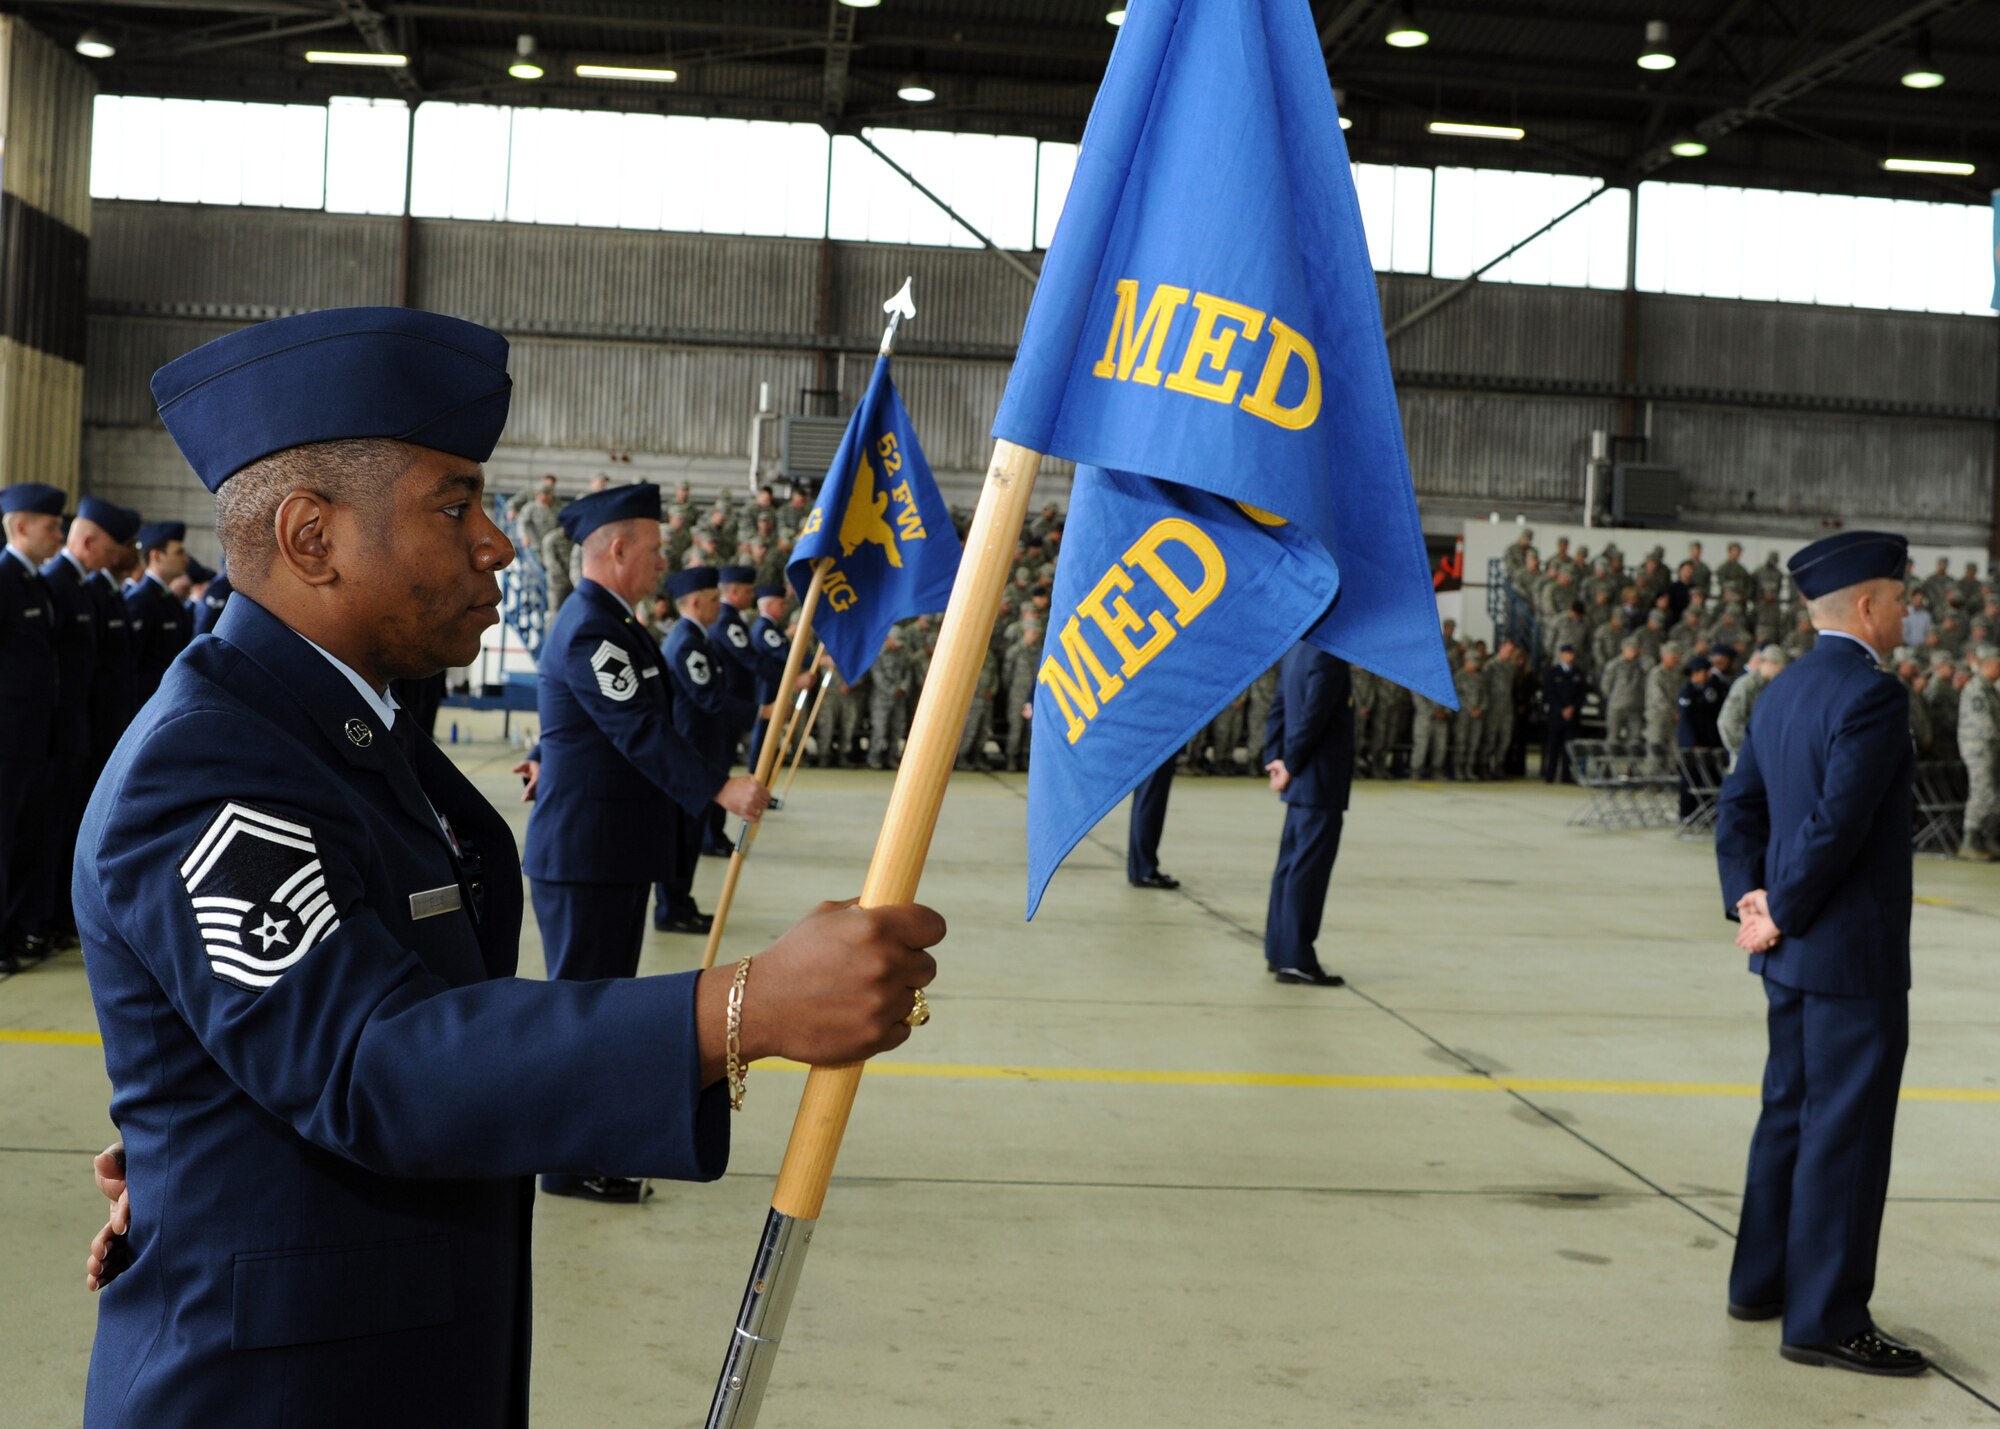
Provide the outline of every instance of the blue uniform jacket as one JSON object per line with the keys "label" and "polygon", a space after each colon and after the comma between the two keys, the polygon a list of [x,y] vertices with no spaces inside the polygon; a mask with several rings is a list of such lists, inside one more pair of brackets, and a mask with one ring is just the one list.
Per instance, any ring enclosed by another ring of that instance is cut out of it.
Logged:
{"label": "blue uniform jacket", "polygon": [[780,686],[789,648],[789,642],[783,628],[766,616],[760,615],[750,628],[750,647],[758,658],[758,677],[754,696],[759,706],[773,704],[781,695]]}
{"label": "blue uniform jacket", "polygon": [[209,584],[200,601],[191,603],[195,634],[206,634],[214,629],[233,591],[233,587],[225,573],[218,573]]}
{"label": "blue uniform jacket", "polygon": [[677,730],[719,768],[727,768],[735,733],[753,725],[756,708],[750,696],[733,693],[728,687],[726,674],[703,626],[683,616],[669,632],[661,651],[675,686],[673,717]]}
{"label": "blue uniform jacket", "polygon": [[426,736],[392,734],[338,669],[246,595],[236,595],[214,634],[198,639],[121,743],[89,803],[76,858],[75,906],[130,1176],[133,1264],[102,1293],[85,1412],[86,1425],[517,1425],[526,1423],[532,1172],[556,1169],[709,1179],[725,1169],[729,1120],[721,1087],[701,1089],[694,1028],[694,976],[549,983],[515,978],[522,898],[509,826]]}
{"label": "blue uniform jacket", "polygon": [[1905,992],[1910,984],[1913,747],[1908,725],[1908,695],[1894,675],[1879,669],[1856,641],[1824,636],[1765,690],[1720,798],[1715,839],[1725,911],[1732,919],[1740,896],[1762,887],[1783,940],[1770,952],[1750,958],[1751,971],[1800,991],[1849,996],[1883,996]]}
{"label": "blue uniform jacket", "polygon": [[58,751],[80,753],[88,749],[91,690],[97,662],[97,634],[93,603],[86,588],[87,579],[66,555],[60,553],[43,564],[40,573],[55,611],[53,635],[58,667],[57,701],[52,743]]}
{"label": "blue uniform jacket", "polygon": [[90,703],[90,734],[94,767],[101,767],[136,712],[135,662],[128,606],[108,576],[99,571],[83,584],[96,616],[97,664],[92,681]]}
{"label": "blue uniform jacket", "polygon": [[49,756],[58,691],[59,668],[54,635],[56,609],[45,584],[28,564],[0,547],[0,760],[40,760]]}
{"label": "blue uniform jacket", "polygon": [[667,678],[652,639],[619,597],[586,578],[563,604],[542,648],[537,693],[541,729],[539,792],[527,832],[525,868],[529,877],[548,881],[635,884],[666,877],[672,870],[679,809],[692,816],[707,807],[726,780],[726,772],[686,736],[674,683]]}
{"label": "blue uniform jacket", "polygon": [[168,668],[193,637],[193,618],[186,605],[156,580],[144,576],[130,587],[126,596],[134,654],[135,705],[143,707],[159,687]]}
{"label": "blue uniform jacket", "polygon": [[1301,640],[1281,660],[1279,685],[1268,713],[1263,758],[1265,764],[1281,758],[1292,778],[1281,796],[1283,802],[1344,810],[1348,807],[1354,764],[1354,725],[1351,670],[1346,662]]}

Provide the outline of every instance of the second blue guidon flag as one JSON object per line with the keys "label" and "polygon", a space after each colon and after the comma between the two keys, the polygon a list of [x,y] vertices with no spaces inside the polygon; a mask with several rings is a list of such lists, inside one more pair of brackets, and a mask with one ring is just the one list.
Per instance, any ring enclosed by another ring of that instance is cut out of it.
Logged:
{"label": "second blue guidon flag", "polygon": [[996,437],[1078,463],[1035,698],[1029,804],[1029,916],[1061,859],[1096,822],[1300,638],[1455,708],[1384,341],[1378,297],[1344,143],[1307,0],[1133,0],[1109,64],[994,429]]}
{"label": "second blue guidon flag", "polygon": [[889,376],[889,358],[879,358],[868,389],[849,423],[840,446],[795,545],[786,573],[794,590],[802,596],[810,583],[814,562],[831,557],[815,626],[844,682],[858,681],[878,656],[889,628],[900,620],[946,608],[961,555],[960,542],[909,419]]}

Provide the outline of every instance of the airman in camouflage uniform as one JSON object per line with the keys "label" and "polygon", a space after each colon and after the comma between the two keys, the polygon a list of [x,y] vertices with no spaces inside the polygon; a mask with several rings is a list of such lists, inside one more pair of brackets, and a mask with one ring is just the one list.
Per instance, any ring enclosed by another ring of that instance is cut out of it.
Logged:
{"label": "airman in camouflage uniform", "polygon": [[1767,646],[1755,653],[1743,674],[1731,683],[1718,717],[1718,731],[1724,746],[1733,760],[1746,736],[1755,704],[1769,684],[1786,667],[1787,659],[1781,647]]}
{"label": "airman in camouflage uniform", "polygon": [[1380,776],[1370,760],[1375,724],[1379,716],[1378,701],[1379,688],[1382,682],[1379,677],[1359,666],[1351,666],[1356,774]]}
{"label": "airman in camouflage uniform", "polygon": [[907,728],[911,682],[912,657],[905,644],[906,628],[900,625],[889,628],[883,646],[870,670],[872,688],[869,705],[869,739],[867,767],[878,770],[895,767],[897,745]]}
{"label": "airman in camouflage uniform", "polygon": [[1514,686],[1517,670],[1514,660],[1515,646],[1511,640],[1502,640],[1494,658],[1483,665],[1486,693],[1484,740],[1477,756],[1485,779],[1499,779],[1506,777],[1508,752],[1513,738],[1515,710]]}
{"label": "airman in camouflage uniform", "polygon": [[852,685],[845,683],[837,675],[829,691],[821,725],[824,732],[816,762],[820,768],[852,766],[860,761],[860,740],[864,713],[870,701],[872,674],[864,674],[860,681]]}
{"label": "airman in camouflage uniform", "polygon": [[1413,749],[1410,775],[1414,779],[1442,778],[1452,742],[1452,712],[1446,707],[1413,690],[1411,697],[1413,708]]}
{"label": "airman in camouflage uniform", "polygon": [[1008,724],[1005,751],[1008,770],[1025,770],[1030,750],[1031,711],[1037,683],[1037,676],[1042,659],[1043,627],[1037,620],[1023,620],[1017,641],[1009,648],[1002,670]]}
{"label": "airman in camouflage uniform", "polygon": [[1412,698],[1408,689],[1387,679],[1378,677],[1375,712],[1371,727],[1369,749],[1370,764],[1378,778],[1392,777],[1397,771],[1392,767],[1398,760],[1397,747],[1407,742],[1412,718]]}
{"label": "airman in camouflage uniform", "polygon": [[1996,692],[1996,682],[2000,680],[2000,648],[1989,644],[1976,647],[1972,654],[1978,664],[1960,693],[1957,710],[1958,752],[1967,769],[1968,792],[1959,857],[1988,863],[2000,855],[2000,791],[1996,791],[1996,773],[2000,773],[2000,692]]}
{"label": "airman in camouflage uniform", "polygon": [[1731,542],[1727,549],[1727,559],[1716,570],[1715,577],[1720,594],[1726,599],[1734,599],[1749,605],[1756,595],[1756,583],[1750,572],[1741,562],[1743,548],[1740,543]]}
{"label": "airman in camouflage uniform", "polygon": [[[1274,665],[1257,678],[1250,686],[1247,697],[1245,741],[1247,754],[1247,773],[1254,778],[1264,778],[1261,755],[1270,708],[1277,691],[1280,676],[1278,667]],[[1364,673],[1356,667],[1353,672],[1357,678]],[[1357,731],[1355,748],[1360,749],[1360,739]]]}
{"label": "airman in camouflage uniform", "polygon": [[1603,668],[1599,682],[1599,691],[1605,714],[1606,738],[1615,741],[1636,741],[1645,737],[1644,719],[1649,668],[1640,658],[1641,644],[1637,638],[1628,636],[1621,643],[1618,657]]}
{"label": "airman in camouflage uniform", "polygon": [[1483,779],[1483,754],[1485,747],[1488,698],[1486,677],[1480,652],[1475,647],[1467,650],[1461,666],[1453,680],[1460,707],[1452,726],[1451,748],[1453,777],[1461,782]]}
{"label": "airman in camouflage uniform", "polygon": [[1647,678],[1644,708],[1645,737],[1655,760],[1669,760],[1673,757],[1679,693],[1685,678],[1681,669],[1683,654],[1682,647],[1670,643],[1661,648],[1659,663],[1653,668]]}
{"label": "airman in camouflage uniform", "polygon": [[999,692],[1001,671],[998,656],[989,648],[983,659],[964,727],[954,768],[960,769],[986,769],[985,747],[992,734],[995,701]]}

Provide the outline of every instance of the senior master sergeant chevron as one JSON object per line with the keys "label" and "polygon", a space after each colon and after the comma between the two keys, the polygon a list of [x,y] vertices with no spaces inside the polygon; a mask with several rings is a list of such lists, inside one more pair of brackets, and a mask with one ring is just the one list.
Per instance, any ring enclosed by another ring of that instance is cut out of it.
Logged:
{"label": "senior master sergeant chevron", "polygon": [[[527,1422],[531,1173],[552,1168],[700,1179],[721,1175],[730,1149],[724,1074],[736,1079],[731,971],[584,982],[519,980],[520,866],[508,825],[386,694],[389,683],[471,661],[493,622],[511,546],[485,513],[482,466],[503,427],[511,391],[503,337],[459,320],[396,308],[302,314],[232,333],[166,366],[153,381],[163,420],[203,482],[217,492],[218,529],[237,590],[215,630],[187,648],[111,758],[86,813],[77,861],[76,910],[129,1169],[131,1265],[102,1291],[85,1424],[518,1425]],[[944,924],[928,909],[825,906],[739,969],[741,1054],[841,1063],[899,1044]]]}

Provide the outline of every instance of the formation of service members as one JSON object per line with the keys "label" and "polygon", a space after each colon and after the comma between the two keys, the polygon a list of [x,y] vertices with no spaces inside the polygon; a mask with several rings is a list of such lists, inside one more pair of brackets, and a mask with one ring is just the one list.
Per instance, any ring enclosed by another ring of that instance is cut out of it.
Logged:
{"label": "formation of service members", "polygon": [[77,943],[70,885],[78,830],[89,794],[121,735],[206,618],[211,624],[229,594],[228,580],[189,558],[182,522],[142,523],[139,513],[89,495],[72,504],[62,490],[39,482],[0,488],[0,519],[5,525],[5,554],[0,556],[0,973],[14,973]]}

